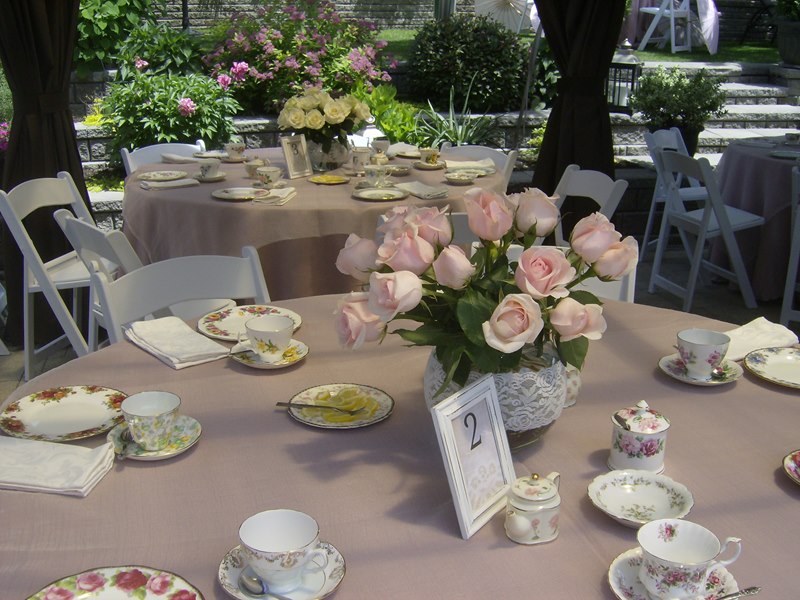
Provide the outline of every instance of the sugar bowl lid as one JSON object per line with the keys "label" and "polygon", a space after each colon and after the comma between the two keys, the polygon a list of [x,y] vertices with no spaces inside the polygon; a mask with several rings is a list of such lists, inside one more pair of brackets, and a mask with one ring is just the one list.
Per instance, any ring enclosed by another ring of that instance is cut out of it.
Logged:
{"label": "sugar bowl lid", "polygon": [[552,499],[558,495],[558,488],[560,475],[556,472],[552,472],[546,477],[540,477],[538,473],[534,473],[529,477],[522,477],[517,479],[511,487],[511,493],[519,499],[534,503],[547,501]]}
{"label": "sugar bowl lid", "polygon": [[649,407],[646,401],[642,400],[632,407],[622,409],[614,413],[612,419],[617,426],[621,426],[624,429],[637,433],[657,433],[665,430],[669,428],[670,422],[666,417]]}

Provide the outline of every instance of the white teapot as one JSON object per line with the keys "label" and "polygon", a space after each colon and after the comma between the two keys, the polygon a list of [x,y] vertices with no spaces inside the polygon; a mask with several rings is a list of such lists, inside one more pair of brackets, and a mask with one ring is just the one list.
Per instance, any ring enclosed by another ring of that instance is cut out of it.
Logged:
{"label": "white teapot", "polygon": [[558,490],[560,479],[559,472],[552,472],[544,478],[535,473],[530,476],[517,479],[508,493],[505,526],[507,536],[514,542],[528,545],[548,542],[556,538],[558,534],[559,509],[561,500]]}

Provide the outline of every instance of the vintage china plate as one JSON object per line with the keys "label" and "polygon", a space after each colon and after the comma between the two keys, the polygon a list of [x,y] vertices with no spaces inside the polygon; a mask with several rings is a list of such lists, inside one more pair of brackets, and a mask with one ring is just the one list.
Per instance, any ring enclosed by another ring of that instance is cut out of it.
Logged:
{"label": "vintage china plate", "polygon": [[386,165],[386,175],[405,176],[410,173],[410,168],[406,165]]}
{"label": "vintage china plate", "polygon": [[336,185],[348,183],[351,179],[349,177],[340,175],[334,175],[325,174],[321,175],[314,175],[309,178],[309,181],[316,184],[325,185]]}
{"label": "vintage china plate", "polygon": [[9,435],[16,437],[55,442],[60,442],[86,438],[106,432],[116,425],[123,417],[119,407],[127,395],[117,390],[98,386],[62,386],[41,391],[24,397],[9,404],[0,415],[0,428]]}
{"label": "vintage china plate", "polygon": [[197,158],[216,158],[220,159],[227,158],[228,156],[227,152],[222,151],[218,150],[213,150],[209,151],[196,152],[192,155]]}
{"label": "vintage china plate", "polygon": [[[204,596],[198,589],[179,576],[168,571],[142,566],[116,566],[95,568],[54,581],[38,592],[28,598],[28,600],[43,600],[47,598],[70,598],[74,600],[129,600],[133,598],[140,600],[160,600],[173,597],[193,597],[197,600],[203,600]],[[84,591],[76,588],[79,580]]]}
{"label": "vintage china plate", "polygon": [[496,169],[494,167],[482,166],[452,166],[447,168],[447,172],[450,173],[461,172],[474,173],[476,177],[483,177],[492,174],[496,173]]}
{"label": "vintage china plate", "polygon": [[269,190],[259,189],[251,187],[234,187],[232,188],[225,188],[212,191],[211,196],[221,200],[237,202],[251,201],[257,198],[265,197],[269,195]]}
{"label": "vintage china plate", "polygon": [[212,312],[200,318],[197,328],[202,334],[215,339],[238,342],[241,336],[245,334],[245,322],[252,318],[263,315],[283,315],[293,319],[295,332],[302,324],[302,318],[296,312],[283,308],[267,305],[243,305]]}
{"label": "vintage china plate", "polygon": [[385,201],[396,201],[407,197],[408,193],[401,189],[389,187],[391,188],[368,188],[355,190],[352,195],[353,198],[366,201],[378,202]]}
{"label": "vintage china plate", "polygon": [[[327,553],[327,565],[323,571],[312,571],[304,575],[301,586],[292,591],[281,594],[293,600],[314,600],[324,598],[335,592],[345,575],[346,569],[344,557],[333,545],[322,540],[319,547]],[[240,546],[236,546],[227,553],[220,564],[218,572],[218,580],[223,589],[231,596],[239,600],[253,600],[253,596],[239,588],[238,579],[242,569],[248,569],[245,558]]]}
{"label": "vintage china plate", "polygon": [[737,380],[743,375],[743,369],[738,363],[728,360],[723,360],[722,365],[723,373],[723,377],[706,380],[695,379],[687,376],[684,364],[680,358],[679,354],[675,353],[661,358],[658,364],[659,368],[665,373],[676,380],[693,385],[702,386],[715,386],[727,384]]}
{"label": "vintage china plate", "polygon": [[279,369],[291,366],[301,361],[308,355],[309,351],[308,346],[299,340],[292,339],[288,348],[284,351],[282,360],[275,362],[268,362],[261,359],[259,355],[249,348],[247,348],[245,343],[238,345],[231,350],[230,358],[243,365],[257,369]]}
{"label": "vintage china plate", "polygon": [[612,471],[596,477],[588,487],[589,498],[596,507],[620,523],[629,527],[636,528],[652,520],[664,518],[684,518],[693,506],[693,496],[685,486],[664,475],[642,470],[626,470]]}
{"label": "vintage china plate", "polygon": [[398,151],[393,155],[401,158],[412,159],[419,159],[421,156],[420,151],[407,150],[403,151]]}
{"label": "vintage china plate", "polygon": [[447,182],[452,185],[472,185],[477,175],[472,172],[463,172],[445,172],[444,177]]}
{"label": "vintage china plate", "polygon": [[319,393],[327,393],[334,395],[345,388],[356,388],[362,393],[375,400],[378,404],[377,410],[371,415],[354,415],[351,420],[336,422],[325,418],[326,414],[329,417],[337,411],[322,411],[315,409],[323,414],[317,415],[310,414],[314,409],[291,407],[287,409],[288,414],[299,422],[315,427],[330,429],[350,429],[368,426],[381,421],[389,417],[394,407],[394,400],[385,392],[377,388],[367,385],[347,383],[337,383],[315,386],[302,391],[293,396],[290,401],[307,404],[315,404]]}
{"label": "vintage china plate", "polygon": [[[642,561],[641,548],[637,547],[620,554],[612,563],[608,572],[608,579],[611,589],[620,600],[656,600],[649,594],[639,578],[638,573]],[[738,591],[738,584],[728,570],[721,566],[717,566],[710,574],[707,583],[707,594],[702,598],[709,600]]]}
{"label": "vintage china plate", "polygon": [[221,181],[225,179],[227,174],[225,172],[219,171],[216,175],[208,177],[203,177],[199,172],[191,174],[193,178],[202,183],[208,183],[217,182]]}
{"label": "vintage china plate", "polygon": [[800,348],[786,348],[772,347],[753,351],[746,355],[743,362],[746,368],[755,375],[773,383],[786,387],[800,389]]}
{"label": "vintage china plate", "polygon": [[233,158],[226,155],[227,156],[221,157],[222,162],[227,163],[243,163],[247,161],[247,157],[243,156],[237,157],[239,158]]}
{"label": "vintage china plate", "polygon": [[138,175],[138,179],[142,181],[160,182],[171,181],[181,179],[188,175],[185,171],[172,170],[168,171],[159,171],[145,172]]}
{"label": "vintage china plate", "polygon": [[783,458],[783,466],[784,470],[791,480],[800,485],[800,450],[795,450]]}
{"label": "vintage china plate", "polygon": [[786,150],[774,150],[770,152],[769,151],[769,155],[776,158],[790,159],[792,160],[796,159],[800,159],[800,151]]}
{"label": "vintage china plate", "polygon": [[[181,454],[193,446],[198,440],[202,432],[202,428],[199,422],[192,417],[178,414],[169,443],[163,450],[149,451],[142,448],[135,442],[130,440],[126,448],[125,458],[129,458],[133,460],[150,461],[164,460]],[[127,424],[121,423],[108,432],[107,441],[111,442],[116,451],[124,446],[123,435],[128,429]]]}
{"label": "vintage china plate", "polygon": [[415,161],[413,164],[414,167],[420,170],[437,170],[442,169],[446,167],[446,163],[443,161],[438,161],[434,164],[421,161]]}

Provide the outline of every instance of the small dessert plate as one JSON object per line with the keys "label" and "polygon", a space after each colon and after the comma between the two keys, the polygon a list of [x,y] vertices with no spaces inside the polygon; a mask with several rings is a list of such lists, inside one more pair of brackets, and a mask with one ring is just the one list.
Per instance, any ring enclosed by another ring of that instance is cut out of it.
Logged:
{"label": "small dessert plate", "polygon": [[324,175],[315,175],[310,177],[309,180],[310,182],[321,185],[338,185],[347,183],[350,181],[350,177],[339,175],[322,174]]}
{"label": "small dessert plate", "polygon": [[437,170],[442,169],[446,167],[446,163],[443,161],[438,161],[435,163],[429,163],[421,161],[415,161],[413,164],[414,167],[420,170]]}
{"label": "small dessert plate", "polygon": [[375,202],[394,201],[408,197],[408,193],[401,189],[389,187],[391,188],[368,188],[355,190],[352,195],[352,197],[359,200]]}
{"label": "small dessert plate", "polygon": [[[292,591],[284,592],[281,596],[295,600],[312,600],[325,598],[336,591],[345,575],[346,569],[344,557],[333,545],[321,540],[320,547],[327,555],[327,566],[322,570],[309,570],[304,574],[301,585]],[[232,597],[238,600],[253,600],[254,596],[239,588],[238,582],[241,572],[246,569],[250,569],[247,565],[245,556],[240,546],[236,546],[229,551],[222,560],[218,570],[218,580],[223,589]],[[266,594],[264,598],[272,597]]]}
{"label": "small dessert plate", "polygon": [[309,351],[308,346],[299,340],[292,339],[288,347],[283,353],[281,360],[274,362],[269,362],[262,360],[260,356],[249,347],[249,343],[243,342],[231,349],[230,357],[235,361],[252,368],[269,370],[272,369],[279,369],[291,366],[301,361],[308,355]]}
{"label": "small dessert plate", "polygon": [[[616,596],[621,600],[654,600],[639,579],[638,572],[642,562],[641,548],[637,547],[620,554],[612,563],[608,572],[609,585]],[[717,566],[711,572],[706,583],[706,594],[702,600],[713,600],[721,596],[739,591],[738,584],[730,573],[723,566]]]}
{"label": "small dessert plate", "polygon": [[145,172],[138,175],[138,179],[142,181],[155,182],[160,182],[171,181],[181,179],[187,176],[186,171],[152,171],[150,172]]}
{"label": "small dessert plate", "polygon": [[191,174],[193,178],[202,183],[208,183],[217,182],[221,181],[225,179],[227,174],[225,172],[219,171],[216,175],[208,177],[203,177],[199,172]]}
{"label": "small dessert plate", "polygon": [[108,433],[107,440],[114,446],[115,452],[125,446],[125,458],[144,461],[154,461],[168,459],[183,453],[193,446],[198,440],[202,432],[202,428],[199,422],[192,417],[184,415],[178,415],[168,444],[163,450],[149,451],[142,448],[135,442],[128,438],[129,434],[127,424],[123,422],[118,425]]}
{"label": "small dessert plate", "polygon": [[453,185],[470,185],[474,183],[476,176],[473,172],[461,171],[456,171],[452,172],[445,172],[444,176],[447,182]]}
{"label": "small dessert plate", "polygon": [[800,485],[800,450],[795,450],[783,458],[783,466],[784,470],[791,480],[799,485]]}
{"label": "small dessert plate", "polygon": [[800,389],[800,348],[789,348],[773,347],[753,351],[746,355],[743,361],[746,368],[755,375],[767,381],[786,387]]}
{"label": "small dessert plate", "polygon": [[588,487],[589,498],[596,507],[623,525],[636,528],[652,520],[664,518],[684,518],[693,506],[693,496],[685,486],[664,475],[642,470],[616,470],[596,477]]}
{"label": "small dessert plate", "polygon": [[222,200],[236,202],[252,201],[256,198],[263,198],[269,195],[269,190],[259,189],[251,187],[235,187],[233,188],[226,188],[212,191],[212,197]]}
{"label": "small dessert plate", "polygon": [[[385,392],[379,389],[368,385],[345,383],[336,383],[315,386],[302,391],[294,395],[290,401],[306,405],[306,407],[289,407],[288,412],[291,417],[300,422],[313,427],[329,429],[352,429],[372,425],[389,417],[394,407],[394,400]],[[363,411],[353,415],[341,414],[336,411],[311,408],[308,405],[320,404],[337,405],[328,401],[336,398],[338,394],[352,390],[361,397],[357,405],[350,397],[346,405],[339,405],[340,408],[354,409],[364,407]]]}
{"label": "small dessert plate", "polygon": [[222,162],[229,163],[243,163],[247,161],[247,157],[243,156],[240,156],[236,158],[231,157],[226,155],[227,156],[221,157]]}
{"label": "small dessert plate", "polygon": [[662,357],[658,364],[659,368],[665,373],[676,380],[689,384],[699,386],[716,386],[731,383],[739,379],[743,373],[743,369],[738,363],[728,360],[723,360],[721,365],[723,372],[721,376],[716,376],[706,380],[696,379],[692,378],[687,375],[685,366],[678,353]]}

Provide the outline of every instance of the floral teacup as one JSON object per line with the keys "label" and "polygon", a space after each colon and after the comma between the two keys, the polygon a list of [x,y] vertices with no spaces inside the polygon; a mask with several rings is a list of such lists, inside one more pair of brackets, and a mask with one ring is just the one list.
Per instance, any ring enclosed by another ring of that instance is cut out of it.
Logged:
{"label": "floral teacup", "polygon": [[159,391],[145,391],[127,397],[122,403],[120,407],[123,414],[133,440],[146,451],[155,451],[164,449],[168,444],[173,431],[175,420],[181,401],[178,396],[169,392]]}
{"label": "floral teacup", "polygon": [[687,375],[692,379],[707,380],[711,378],[713,369],[721,364],[728,349],[730,338],[726,334],[710,330],[693,328],[680,331],[677,335],[677,349],[685,366]]}

